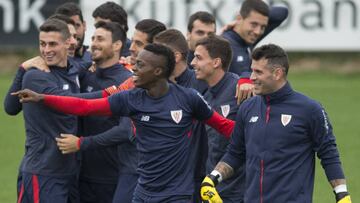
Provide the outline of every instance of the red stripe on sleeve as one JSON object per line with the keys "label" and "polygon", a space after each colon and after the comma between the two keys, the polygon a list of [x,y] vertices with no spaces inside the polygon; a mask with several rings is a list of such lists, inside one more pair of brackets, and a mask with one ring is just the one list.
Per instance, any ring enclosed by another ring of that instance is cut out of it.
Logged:
{"label": "red stripe on sleeve", "polygon": [[213,115],[207,120],[204,122],[216,130],[223,135],[228,139],[230,139],[230,137],[234,128],[235,124],[235,123],[233,120],[227,119],[222,116],[215,111],[214,111]]}
{"label": "red stripe on sleeve", "polygon": [[44,100],[44,104],[56,110],[66,114],[70,114],[80,116],[94,115],[103,116],[110,116],[112,115],[108,98],[95,99],[87,100],[89,99],[84,99],[73,97],[61,96],[49,95],[45,95]]}

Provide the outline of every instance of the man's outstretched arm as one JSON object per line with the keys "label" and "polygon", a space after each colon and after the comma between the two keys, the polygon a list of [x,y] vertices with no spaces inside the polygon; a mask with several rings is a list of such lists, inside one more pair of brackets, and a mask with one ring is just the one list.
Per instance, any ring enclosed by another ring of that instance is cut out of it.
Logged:
{"label": "man's outstretched arm", "polygon": [[29,102],[42,102],[46,105],[54,109],[63,113],[81,116],[93,115],[104,116],[108,116],[112,115],[109,102],[107,98],[95,99],[90,100],[77,98],[76,97],[60,96],[41,94],[32,91],[27,89],[12,93],[20,98],[20,102],[24,103]]}

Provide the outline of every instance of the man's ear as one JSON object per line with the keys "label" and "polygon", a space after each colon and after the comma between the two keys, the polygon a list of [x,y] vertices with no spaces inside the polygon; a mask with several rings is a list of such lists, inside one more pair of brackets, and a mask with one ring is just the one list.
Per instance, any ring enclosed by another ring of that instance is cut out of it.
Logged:
{"label": "man's ear", "polygon": [[219,68],[223,65],[222,64],[221,58],[217,58],[213,59],[213,65],[215,68]]}
{"label": "man's ear", "polygon": [[279,67],[276,67],[273,73],[274,76],[276,80],[279,80],[284,77],[285,73],[283,68]]}
{"label": "man's ear", "polygon": [[155,67],[154,74],[157,76],[159,76],[163,74],[163,68],[159,67],[157,67],[156,69]]}
{"label": "man's ear", "polygon": [[119,40],[118,40],[112,44],[113,51],[116,52],[120,52],[121,49],[123,45],[121,41]]}
{"label": "man's ear", "polygon": [[177,51],[174,52],[175,58],[175,62],[177,63],[182,60],[182,56],[183,57],[181,53]]}
{"label": "man's ear", "polygon": [[240,14],[237,14],[236,17],[236,21],[240,21],[244,19],[243,18]]}

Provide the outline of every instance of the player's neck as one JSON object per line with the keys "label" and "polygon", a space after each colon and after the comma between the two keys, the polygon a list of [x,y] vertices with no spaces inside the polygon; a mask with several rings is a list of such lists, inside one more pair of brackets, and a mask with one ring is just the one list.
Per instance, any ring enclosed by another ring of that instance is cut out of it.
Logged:
{"label": "player's neck", "polygon": [[150,97],[155,98],[159,98],[165,95],[169,90],[169,84],[167,80],[165,79],[160,79],[154,83],[148,90],[147,88],[147,93]]}
{"label": "player's neck", "polygon": [[118,63],[119,59],[120,58],[114,57],[107,59],[98,61],[97,63],[96,61],[96,66],[100,68],[107,68],[111,67],[116,64]]}

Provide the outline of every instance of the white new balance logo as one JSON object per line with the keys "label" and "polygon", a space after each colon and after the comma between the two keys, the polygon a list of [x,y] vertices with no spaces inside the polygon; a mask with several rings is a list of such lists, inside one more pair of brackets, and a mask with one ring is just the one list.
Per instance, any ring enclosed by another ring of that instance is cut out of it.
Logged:
{"label": "white new balance logo", "polygon": [[143,115],[141,118],[141,121],[146,121],[146,122],[150,120],[150,116]]}
{"label": "white new balance logo", "polygon": [[257,122],[258,118],[258,116],[252,116],[250,120],[249,121],[250,123],[254,123]]}

